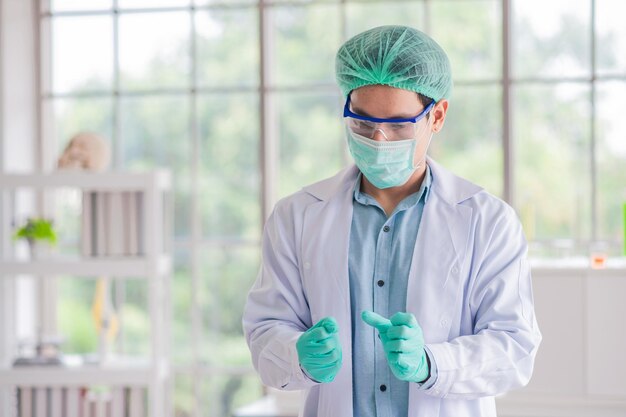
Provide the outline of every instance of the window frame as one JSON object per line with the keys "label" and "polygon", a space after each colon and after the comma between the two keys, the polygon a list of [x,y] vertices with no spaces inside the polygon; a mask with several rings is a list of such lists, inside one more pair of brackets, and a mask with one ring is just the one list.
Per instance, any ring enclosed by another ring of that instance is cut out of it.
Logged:
{"label": "window frame", "polygon": [[[189,249],[192,304],[191,310],[192,350],[193,357],[189,365],[173,366],[174,375],[194,376],[194,416],[200,416],[199,386],[195,381],[211,375],[253,375],[255,370],[245,367],[209,366],[200,364],[198,350],[205,339],[197,296],[200,285],[200,258],[202,250],[213,246],[260,247],[260,241],[246,241],[236,242],[217,239],[207,239],[202,236],[202,222],[199,204],[198,176],[201,143],[198,125],[198,98],[201,94],[248,91],[258,94],[259,108],[259,144],[260,206],[262,223],[266,220],[278,198],[279,159],[277,93],[307,91],[339,92],[334,84],[287,86],[278,86],[273,83],[272,72],[275,52],[274,35],[272,31],[272,9],[283,7],[314,7],[320,4],[336,4],[340,6],[342,27],[338,28],[342,40],[347,40],[347,4],[376,2],[359,0],[331,0],[308,3],[295,0],[280,1],[262,0],[255,2],[222,2],[199,6],[190,1],[189,6],[142,9],[119,9],[117,0],[112,0],[113,7],[109,10],[82,12],[51,12],[46,0],[37,0],[40,4],[38,20],[41,34],[40,56],[41,64],[38,68],[40,107],[40,160],[42,165],[52,162],[57,148],[56,143],[42,132],[52,132],[53,116],[46,104],[60,98],[74,98],[84,96],[80,94],[56,94],[51,91],[51,22],[54,17],[104,14],[113,16],[113,86],[111,91],[89,93],[89,97],[110,97],[113,101],[113,167],[119,167],[122,156],[120,102],[127,93],[120,87],[119,38],[119,17],[126,13],[140,13],[188,11],[190,18],[190,57],[191,61],[190,86],[182,91],[190,101],[190,122],[192,183],[190,237],[174,241],[174,248]],[[256,8],[258,17],[259,77],[257,86],[248,88],[207,88],[198,86],[195,32],[195,13],[222,8],[243,9]],[[598,75],[596,67],[596,0],[590,0],[591,12],[590,36],[591,40],[591,77],[547,79],[539,77],[527,78],[514,78],[512,70],[512,48],[513,0],[488,0],[500,3],[501,49],[502,67],[500,77],[489,80],[455,80],[457,86],[489,85],[500,86],[502,94],[501,106],[502,116],[503,199],[516,208],[515,147],[513,131],[515,121],[513,88],[540,83],[556,84],[563,82],[576,82],[590,85],[590,139],[589,160],[591,172],[591,238],[594,242],[598,236],[598,212],[596,142],[597,105],[596,88],[597,81],[610,80],[616,77]],[[430,9],[435,0],[403,0],[419,3],[426,17],[425,31],[429,34],[432,18]],[[146,91],[145,94],[158,94],[158,91]]]}

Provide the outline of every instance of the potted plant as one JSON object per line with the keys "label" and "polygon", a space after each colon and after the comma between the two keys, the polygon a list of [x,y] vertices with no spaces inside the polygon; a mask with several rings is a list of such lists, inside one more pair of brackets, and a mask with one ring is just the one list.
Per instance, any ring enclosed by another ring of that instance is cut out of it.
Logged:
{"label": "potted plant", "polygon": [[25,239],[28,243],[32,259],[37,257],[37,243],[42,241],[47,242],[51,245],[56,245],[57,237],[52,225],[52,220],[48,220],[43,218],[28,218],[26,224],[17,230],[13,236],[14,240]]}

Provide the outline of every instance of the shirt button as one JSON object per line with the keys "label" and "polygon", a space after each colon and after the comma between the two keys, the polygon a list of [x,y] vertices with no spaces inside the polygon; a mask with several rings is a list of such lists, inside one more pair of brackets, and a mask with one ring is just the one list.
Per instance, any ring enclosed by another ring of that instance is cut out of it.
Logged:
{"label": "shirt button", "polygon": [[383,230],[384,232],[388,232],[390,231],[390,227],[386,225],[387,226],[384,226]]}
{"label": "shirt button", "polygon": [[381,392],[385,392],[387,388],[386,385],[382,384],[379,388]]}
{"label": "shirt button", "polygon": [[384,285],[384,281],[382,280],[378,280],[377,284],[379,287],[383,287]]}

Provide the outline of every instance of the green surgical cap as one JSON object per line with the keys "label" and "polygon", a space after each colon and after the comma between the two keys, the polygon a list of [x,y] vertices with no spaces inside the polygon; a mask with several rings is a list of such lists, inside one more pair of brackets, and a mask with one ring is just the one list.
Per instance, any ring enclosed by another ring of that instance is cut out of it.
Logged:
{"label": "green surgical cap", "polygon": [[368,85],[381,84],[417,92],[437,101],[450,95],[452,87],[450,63],[444,50],[431,38],[422,32],[406,26],[380,26],[361,33],[346,41],[339,49],[336,56],[336,78],[343,95],[347,96],[352,90]]}

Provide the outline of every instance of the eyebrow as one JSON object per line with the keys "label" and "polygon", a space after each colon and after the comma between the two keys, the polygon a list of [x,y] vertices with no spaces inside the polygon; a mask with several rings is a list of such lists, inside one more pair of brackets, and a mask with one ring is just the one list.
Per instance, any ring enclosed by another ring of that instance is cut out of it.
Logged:
{"label": "eyebrow", "polygon": [[[418,112],[414,114],[405,113],[397,114],[390,117],[385,118],[387,119],[405,119],[414,117],[421,112]],[[363,116],[375,118],[377,117],[371,115],[364,111],[358,108],[352,103],[350,103],[352,108],[353,112]]]}

